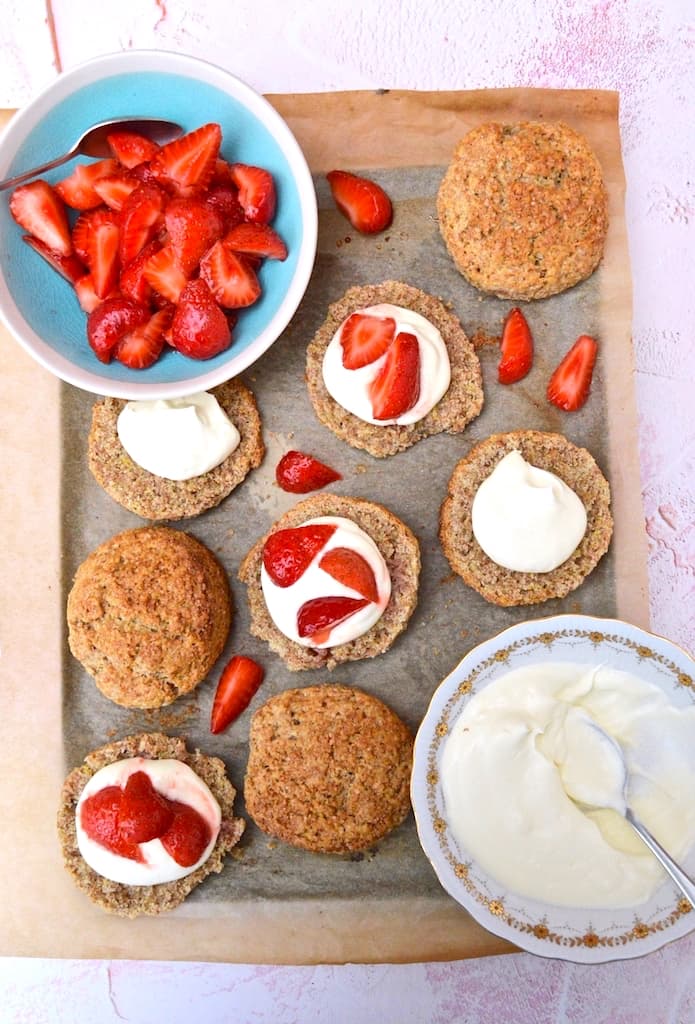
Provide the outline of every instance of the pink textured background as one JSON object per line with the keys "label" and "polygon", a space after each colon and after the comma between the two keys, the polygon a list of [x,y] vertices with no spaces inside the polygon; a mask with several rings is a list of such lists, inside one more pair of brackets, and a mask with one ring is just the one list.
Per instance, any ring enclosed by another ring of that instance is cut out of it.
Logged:
{"label": "pink textured background", "polygon": [[[621,96],[621,130],[628,185],[627,208],[634,295],[634,336],[644,514],[649,543],[651,628],[695,650],[695,307],[693,222],[695,218],[695,5],[692,0],[467,0],[383,0],[379,2],[226,0],[123,0],[99,9],[91,0],[24,0],[5,3],[0,76],[0,106],[21,106],[59,71],[101,53],[133,47],[181,50],[225,66],[262,92],[355,88],[471,88],[520,85],[619,89]],[[589,968],[520,955],[466,962],[399,966],[289,968],[196,964],[7,960],[0,962],[0,1019],[4,1022],[132,1022],[310,1022],[415,1022],[623,1024],[687,1024],[695,1021],[695,934],[641,960]]]}

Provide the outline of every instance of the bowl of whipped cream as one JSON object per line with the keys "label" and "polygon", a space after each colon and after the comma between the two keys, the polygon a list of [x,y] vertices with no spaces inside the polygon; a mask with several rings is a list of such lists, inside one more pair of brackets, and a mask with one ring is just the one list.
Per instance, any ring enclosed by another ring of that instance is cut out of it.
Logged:
{"label": "bowl of whipped cream", "polygon": [[[695,663],[687,653],[666,640],[619,620],[571,614],[518,623],[470,651],[437,689],[416,737],[411,793],[420,842],[443,887],[487,929],[536,954],[587,963],[636,957],[652,951],[695,928],[695,912],[617,809],[626,802],[691,876],[695,874]],[[615,759],[601,736],[607,734],[620,746],[627,768],[627,778],[615,770]]]}

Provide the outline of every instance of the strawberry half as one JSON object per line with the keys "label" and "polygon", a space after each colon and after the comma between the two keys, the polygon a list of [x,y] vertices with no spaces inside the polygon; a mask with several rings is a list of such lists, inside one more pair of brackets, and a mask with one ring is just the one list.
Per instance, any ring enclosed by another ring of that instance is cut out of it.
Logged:
{"label": "strawberry half", "polygon": [[168,829],[175,817],[169,801],[155,790],[149,777],[143,770],[130,775],[122,792],[118,814],[118,829],[121,837],[128,842],[140,844],[158,838]]}
{"label": "strawberry half", "polygon": [[90,274],[85,274],[75,282],[74,286],[80,307],[85,312],[89,314],[101,304],[103,300],[99,297],[94,289],[94,285]]}
{"label": "strawberry half", "polygon": [[188,282],[187,278],[176,259],[173,250],[170,246],[165,246],[157,251],[155,247],[158,243],[154,242],[155,252],[146,259],[143,266],[143,277],[153,290],[169,302],[177,303]]}
{"label": "strawberry half", "polygon": [[50,249],[43,241],[30,235],[25,235],[22,240],[36,251],[57,272],[73,285],[85,274],[86,269],[75,252],[68,256]]}
{"label": "strawberry half", "polygon": [[317,644],[325,643],[329,638],[330,633],[334,627],[368,605],[369,601],[363,598],[359,599],[341,596],[331,596],[312,599],[304,603],[300,608],[297,615],[297,631],[301,638],[312,637]]}
{"label": "strawberry half", "polygon": [[268,224],[274,217],[276,205],[276,192],[273,176],[264,168],[240,163],[230,164],[230,174],[233,182],[239,190],[238,198],[247,221],[258,224]]}
{"label": "strawberry half", "polygon": [[231,345],[231,332],[227,319],[204,280],[198,279],[188,283],[181,294],[172,324],[172,346],[183,354],[198,359],[211,358]]}
{"label": "strawberry half", "polygon": [[64,256],[69,256],[73,249],[65,206],[60,198],[47,182],[39,179],[16,188],[10,199],[10,211],[15,221],[27,232],[40,240],[51,250],[59,253]]}
{"label": "strawberry half", "polygon": [[224,238],[224,244],[235,252],[247,255],[284,261],[287,256],[287,248],[283,240],[273,228],[266,224],[257,224],[244,222],[236,225],[229,230]]}
{"label": "strawberry half", "polygon": [[150,161],[150,170],[157,178],[175,184],[177,192],[195,187],[201,190],[207,187],[213,175],[222,137],[219,124],[209,123],[163,146]]}
{"label": "strawberry half", "polygon": [[357,369],[376,361],[383,356],[394,340],[396,327],[396,321],[390,317],[381,317],[360,313],[353,313],[344,323],[341,331],[340,342],[342,349],[342,362],[344,367],[351,370]]}
{"label": "strawberry half", "polygon": [[564,411],[577,411],[586,401],[589,393],[598,347],[595,339],[587,335],[581,335],[567,353],[552,375],[547,388],[547,399]]}
{"label": "strawberry half", "polygon": [[211,185],[204,200],[222,216],[225,231],[244,221],[244,212],[238,200],[238,190],[230,182]]}
{"label": "strawberry half", "polygon": [[114,289],[118,281],[119,273],[119,254],[120,234],[118,214],[105,208],[101,208],[81,214],[73,230],[73,243],[76,251],[89,268],[94,288],[99,298],[106,298]]}
{"label": "strawberry half", "polygon": [[219,304],[227,308],[242,308],[250,305],[258,299],[261,293],[261,288],[256,274],[243,257],[237,255],[222,241],[217,241],[207,252],[200,261],[200,277],[208,286]]}
{"label": "strawberry half", "polygon": [[163,210],[169,196],[155,183],[145,183],[136,188],[127,198],[120,214],[121,239],[120,244],[120,258],[122,266],[126,266],[134,260],[145,245],[155,236],[163,222]]}
{"label": "strawberry half", "polygon": [[137,843],[126,839],[121,834],[118,823],[123,793],[119,786],[108,786],[99,790],[87,798],[80,806],[80,824],[88,836],[95,842],[114,853],[142,863],[144,859]]}
{"label": "strawberry half", "polygon": [[169,238],[169,244],[180,267],[187,276],[192,274],[206,251],[222,236],[224,229],[223,221],[219,213],[204,200],[197,198],[175,198],[168,203],[165,213],[165,223]]}
{"label": "strawberry half", "polygon": [[144,247],[133,261],[121,271],[119,282],[120,291],[125,297],[144,304],[148,304],[152,296],[152,288],[144,275],[144,268],[150,258],[161,250],[157,240],[153,240]]}
{"label": "strawberry half", "polygon": [[97,181],[103,177],[115,174],[118,170],[118,163],[112,159],[106,159],[90,164],[83,164],[77,165],[71,175],[62,180],[55,185],[56,192],[65,203],[73,209],[82,211],[95,208],[101,204],[102,200],[95,188]]}
{"label": "strawberry half", "polygon": [[349,548],[337,547],[329,550],[320,558],[319,567],[333,578],[347,587],[355,591],[370,602],[377,603],[379,599],[376,581],[373,570],[367,561],[357,552]]}
{"label": "strawberry half", "polygon": [[275,474],[277,483],[285,492],[302,494],[320,489],[332,482],[342,479],[341,475],[328,466],[309,455],[295,450],[290,450],[284,454],[278,463]]}
{"label": "strawberry half", "polygon": [[391,201],[385,191],[372,180],[341,170],[333,170],[326,175],[335,202],[339,209],[347,218],[355,229],[366,234],[379,233],[391,224],[393,213]]}
{"label": "strawberry half", "polygon": [[406,332],[399,332],[388,350],[383,364],[377,375],[368,387],[374,419],[379,420],[397,419],[417,403],[420,392],[420,361],[419,346],[416,336]]}
{"label": "strawberry half", "polygon": [[117,211],[121,211],[128,197],[140,184],[137,178],[122,171],[102,177],[94,182],[94,189],[103,203],[111,209]]}
{"label": "strawberry half", "polygon": [[140,164],[153,158],[159,150],[159,146],[154,142],[135,132],[123,130],[116,132],[112,132],[107,135],[107,142],[118,162],[127,169],[131,169]]}
{"label": "strawberry half", "polygon": [[119,340],[113,352],[113,356],[123,364],[133,369],[142,369],[154,364],[161,354],[165,345],[164,333],[169,327],[172,321],[174,310],[173,306],[167,306],[153,314],[147,322],[137,327]]}
{"label": "strawberry half", "polygon": [[498,366],[498,381],[503,384],[510,384],[518,381],[525,377],[531,368],[533,360],[533,340],[529,326],[523,314],[519,308],[515,307],[508,314],[504,323],[501,344],[501,359]]}
{"label": "strawberry half", "polygon": [[220,733],[244,711],[257,691],[264,677],[264,670],[257,662],[245,656],[234,655],[224,668],[214,696],[211,714],[210,729],[213,734]]}
{"label": "strawberry half", "polygon": [[168,801],[173,813],[173,820],[167,831],[159,837],[162,844],[172,858],[181,866],[190,867],[196,863],[203,854],[211,839],[211,833],[205,820],[192,806],[176,801]]}
{"label": "strawberry half", "polygon": [[105,363],[110,362],[113,351],[120,339],[148,320],[151,312],[146,307],[119,296],[105,299],[89,316],[87,323],[87,334],[89,343],[99,360]]}
{"label": "strawberry half", "polygon": [[266,539],[263,550],[263,565],[270,578],[278,587],[285,588],[293,585],[303,574],[316,556],[326,544],[335,531],[336,526],[323,523],[278,530]]}

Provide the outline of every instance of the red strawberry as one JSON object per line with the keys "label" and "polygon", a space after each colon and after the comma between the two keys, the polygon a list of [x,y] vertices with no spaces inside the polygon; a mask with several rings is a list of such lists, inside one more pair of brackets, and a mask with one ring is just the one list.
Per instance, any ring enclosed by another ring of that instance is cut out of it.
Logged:
{"label": "red strawberry", "polygon": [[122,791],[119,786],[106,786],[83,801],[80,808],[80,823],[86,834],[97,843],[116,854],[140,862],[144,860],[137,844],[122,837],[118,825],[118,820],[122,798]]}
{"label": "red strawberry", "polygon": [[145,137],[133,131],[121,130],[107,135],[107,141],[115,157],[123,167],[130,169],[143,162],[151,160],[159,150],[159,146]]}
{"label": "red strawberry", "polygon": [[165,246],[148,257],[143,266],[143,275],[147,283],[160,295],[166,300],[174,303],[178,302],[184,289],[188,283],[188,279],[181,269],[170,246]]}
{"label": "red strawberry", "polygon": [[232,180],[239,190],[239,201],[243,209],[246,220],[258,224],[268,224],[272,219],[275,213],[276,201],[276,191],[273,177],[267,169],[240,163],[230,165],[230,172]]}
{"label": "red strawberry", "polygon": [[114,289],[118,281],[119,271],[119,249],[120,233],[117,213],[104,208],[86,212],[79,217],[73,230],[73,243],[76,251],[88,266],[97,295],[105,299]]}
{"label": "red strawberry", "polygon": [[505,320],[501,342],[501,359],[498,366],[498,379],[500,383],[509,384],[519,381],[526,376],[531,367],[533,359],[533,339],[527,322],[519,307],[514,307],[508,314]]}
{"label": "red strawberry", "polygon": [[223,234],[224,226],[221,216],[203,198],[178,198],[170,201],[166,207],[165,222],[169,238],[169,242],[178,263],[186,275],[192,274],[204,254]]}
{"label": "red strawberry", "polygon": [[119,285],[121,293],[126,297],[138,302],[145,304],[149,303],[152,295],[152,289],[144,274],[145,265],[153,255],[161,250],[158,240],[153,240],[145,246],[131,263],[121,271]]}
{"label": "red strawberry", "polygon": [[324,643],[328,640],[331,630],[340,623],[368,605],[368,600],[339,596],[331,596],[312,599],[304,603],[300,608],[297,615],[297,626],[299,637],[312,637],[317,644]]}
{"label": "red strawberry", "polygon": [[188,283],[181,294],[172,324],[172,342],[174,347],[183,354],[192,358],[203,359],[211,358],[231,345],[231,331],[225,316],[204,280],[199,279]]}
{"label": "red strawberry", "polygon": [[137,844],[147,842],[159,837],[167,830],[173,821],[174,815],[168,801],[155,790],[149,777],[143,770],[130,774],[122,793],[118,815],[118,831],[123,840]]}
{"label": "red strawberry", "polygon": [[266,224],[240,223],[231,228],[224,237],[224,244],[234,251],[246,255],[271,258],[283,261],[287,258],[287,247],[282,239],[273,228]]}
{"label": "red strawberry", "polygon": [[420,392],[420,364],[419,345],[416,337],[410,333],[399,332],[388,350],[383,365],[369,387],[369,394],[372,405],[374,419],[379,420],[395,419],[410,409],[417,403]]}
{"label": "red strawberry", "polygon": [[103,203],[111,209],[117,211],[121,211],[127,198],[141,184],[137,178],[122,171],[99,178],[94,184],[94,189]]}
{"label": "red strawberry", "polygon": [[211,839],[211,834],[207,823],[193,807],[176,801],[169,801],[174,815],[171,825],[164,834],[160,837],[162,844],[172,858],[181,866],[190,867],[196,863],[203,854]]}
{"label": "red strawberry", "polygon": [[157,178],[172,182],[177,187],[177,191],[195,186],[201,189],[207,187],[215,170],[215,164],[221,142],[221,130],[219,124],[209,123],[163,146],[150,161],[150,169]]}
{"label": "red strawberry", "polygon": [[200,261],[200,276],[206,283],[220,305],[229,308],[238,308],[248,306],[257,300],[261,293],[261,288],[256,275],[244,258],[236,255],[222,241],[218,241],[208,251]]}
{"label": "red strawberry", "polygon": [[103,300],[97,295],[94,289],[94,285],[90,274],[85,274],[76,281],[74,285],[75,290],[81,309],[85,312],[89,314],[101,304]]}
{"label": "red strawberry", "polygon": [[10,200],[10,212],[17,223],[26,231],[44,243],[48,248],[68,257],[73,250],[66,210],[62,201],[47,182],[39,179],[28,184],[19,186],[13,193]]}
{"label": "red strawberry", "polygon": [[81,211],[95,208],[101,204],[102,200],[95,188],[96,182],[101,178],[115,174],[118,170],[118,163],[110,158],[90,164],[83,164],[77,165],[71,175],[62,180],[55,185],[55,190],[63,201],[72,208]]}
{"label": "red strawberry", "polygon": [[222,673],[214,698],[211,714],[210,730],[214,734],[220,733],[244,711],[258,689],[264,677],[264,669],[249,657],[235,655],[227,664]]}
{"label": "red strawberry", "polygon": [[295,450],[290,450],[282,456],[276,468],[276,482],[284,491],[301,494],[320,489],[330,483],[342,479],[341,475],[328,466],[309,455]]}
{"label": "red strawberry", "polygon": [[238,200],[238,190],[230,183],[218,183],[210,187],[205,198],[207,203],[222,216],[225,232],[244,220],[244,212]]}
{"label": "red strawberry", "polygon": [[218,157],[215,162],[214,172],[211,181],[211,185],[213,186],[221,184],[230,184],[232,180],[231,177],[231,168],[229,163],[225,160],[219,157]]}
{"label": "red strawberry", "polygon": [[390,225],[393,214],[391,201],[383,189],[372,180],[341,170],[334,170],[326,174],[335,203],[355,229],[366,234],[378,233]]}
{"label": "red strawberry", "polygon": [[270,578],[278,587],[285,588],[294,584],[303,574],[316,556],[332,536],[336,529],[334,525],[323,523],[280,530],[269,535],[265,542],[263,550],[263,564]]}
{"label": "red strawberry", "polygon": [[581,335],[567,353],[552,375],[547,388],[547,397],[549,401],[565,411],[574,411],[582,407],[588,396],[598,349],[597,342],[591,336]]}
{"label": "red strawberry", "polygon": [[340,337],[340,342],[343,352],[342,358],[343,366],[352,371],[376,361],[387,351],[395,338],[396,322],[392,317],[379,317],[367,314],[353,313],[344,323]]}
{"label": "red strawberry", "polygon": [[320,558],[319,567],[333,578],[347,587],[357,592],[369,601],[376,603],[379,599],[376,581],[373,570],[367,561],[359,553],[349,548],[337,547],[329,550]]}
{"label": "red strawberry", "polygon": [[85,274],[86,269],[76,254],[65,256],[59,252],[51,250],[43,241],[30,235],[25,235],[22,240],[30,246],[49,263],[49,265],[73,285]]}
{"label": "red strawberry", "polygon": [[147,322],[137,327],[119,340],[113,352],[114,357],[123,364],[133,369],[143,369],[153,364],[160,356],[165,344],[164,333],[170,326],[174,313],[174,307],[169,305],[154,313]]}
{"label": "red strawberry", "polygon": [[120,246],[120,258],[122,266],[126,266],[134,260],[145,245],[155,236],[163,222],[163,212],[168,196],[157,184],[140,184],[127,198],[120,214],[121,237]]}
{"label": "red strawberry", "polygon": [[105,363],[110,362],[113,350],[121,338],[148,320],[151,312],[146,307],[119,296],[115,296],[104,300],[88,317],[87,326],[87,334],[89,343],[99,360]]}

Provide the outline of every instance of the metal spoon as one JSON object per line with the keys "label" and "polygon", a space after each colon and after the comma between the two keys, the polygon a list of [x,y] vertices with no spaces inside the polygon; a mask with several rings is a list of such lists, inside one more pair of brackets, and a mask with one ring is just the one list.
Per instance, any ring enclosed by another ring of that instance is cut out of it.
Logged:
{"label": "metal spoon", "polygon": [[135,132],[146,137],[156,143],[162,145],[180,136],[183,132],[182,127],[173,122],[160,119],[133,117],[108,120],[95,125],[82,134],[68,152],[52,160],[23,173],[0,181],[0,191],[13,187],[31,179],[68,161],[77,155],[83,155],[95,158],[105,158],[113,155],[107,141],[107,135],[115,131],[124,130]]}

